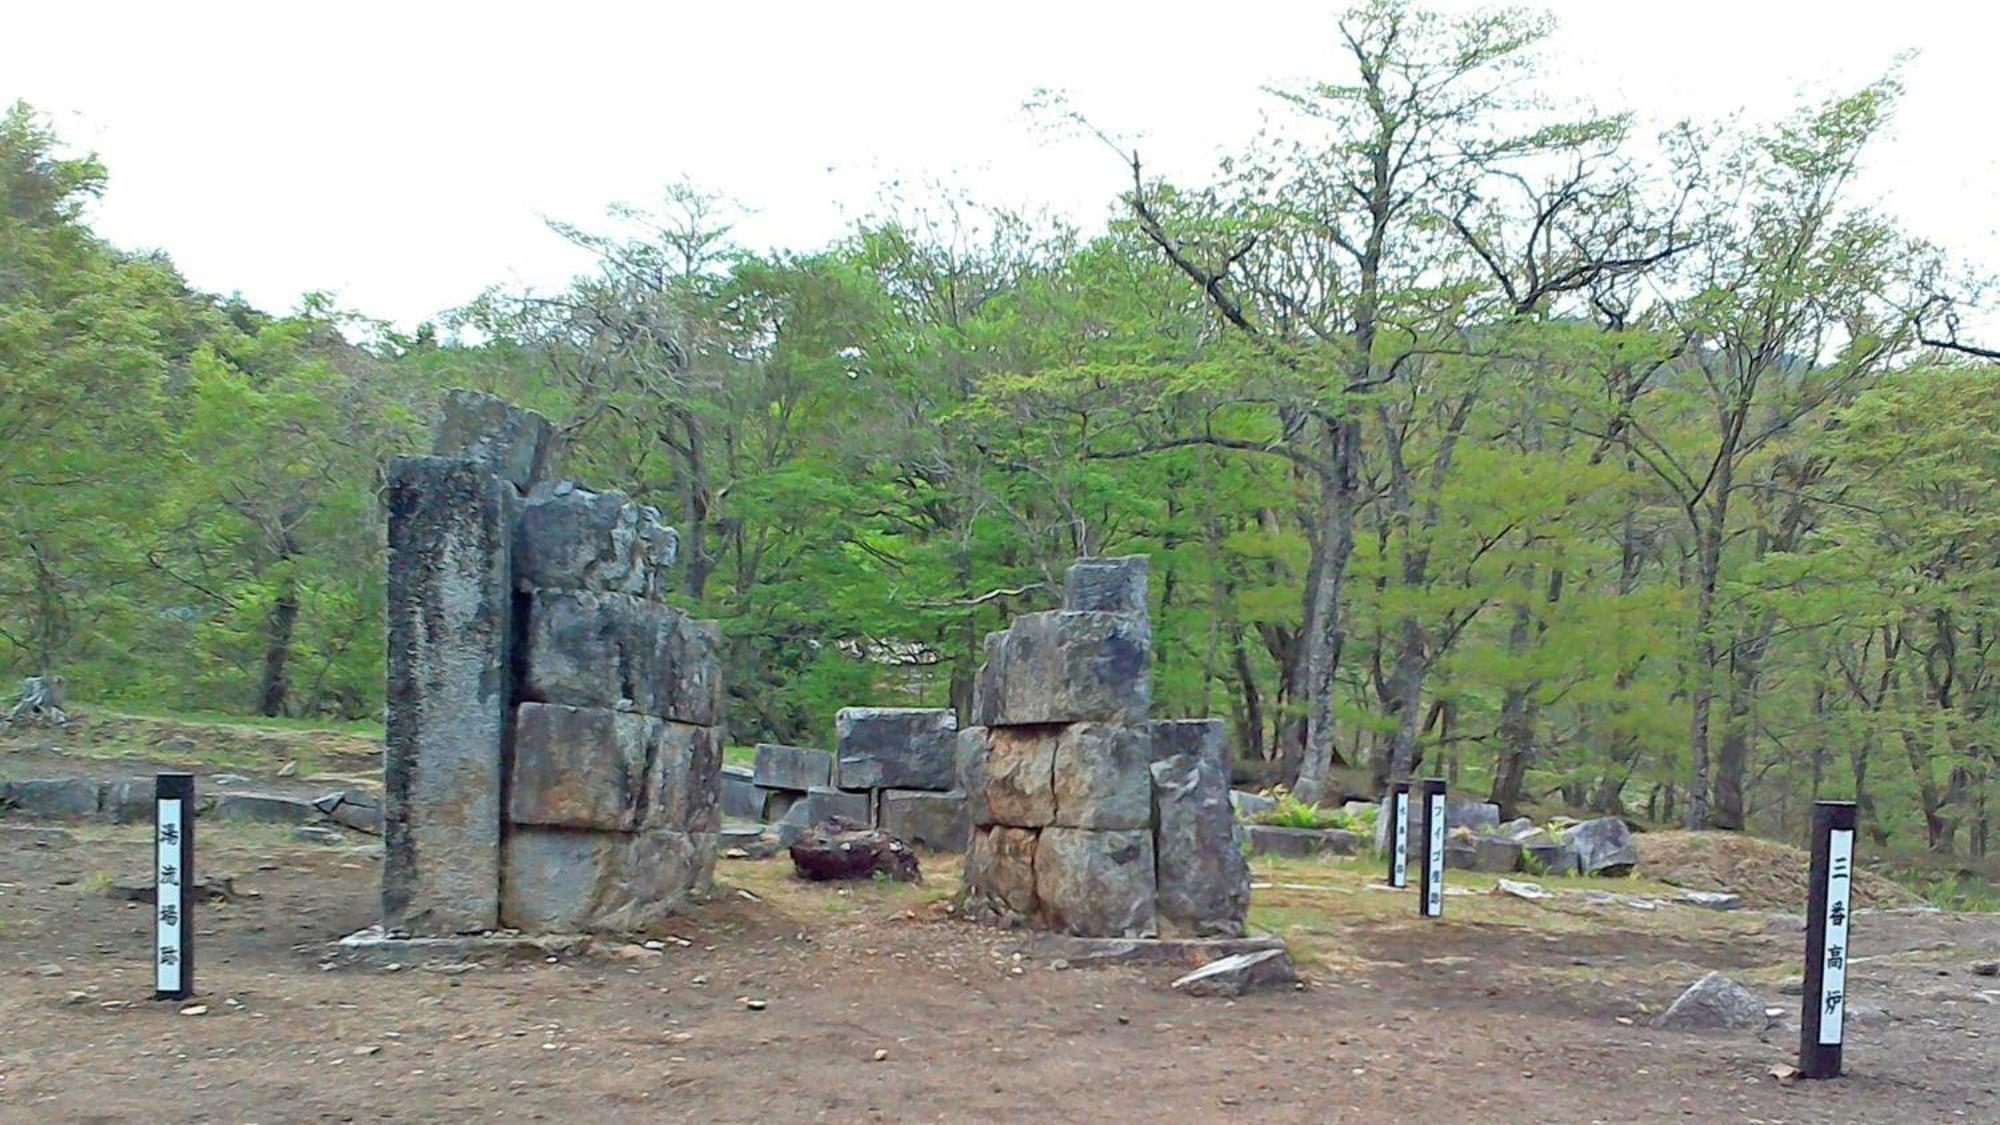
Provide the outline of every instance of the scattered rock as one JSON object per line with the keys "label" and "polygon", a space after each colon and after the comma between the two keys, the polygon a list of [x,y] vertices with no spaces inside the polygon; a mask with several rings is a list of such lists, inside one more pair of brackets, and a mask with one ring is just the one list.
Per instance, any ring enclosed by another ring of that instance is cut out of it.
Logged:
{"label": "scattered rock", "polygon": [[284,763],[276,772],[276,776],[280,778],[289,778],[297,775],[299,768],[296,760],[292,760]]}
{"label": "scattered rock", "polygon": [[1507,895],[1532,901],[1556,897],[1538,884],[1501,878],[1490,893],[1498,895]]}
{"label": "scattered rock", "polygon": [[1760,999],[1737,983],[1718,972],[1710,972],[1685,991],[1655,1023],[1659,1028],[1689,1030],[1749,1029],[1762,1031],[1768,1024],[1764,1005]]}
{"label": "scattered rock", "polygon": [[1792,996],[1802,996],[1804,991],[1804,981],[1802,977],[1789,977],[1780,983],[1778,990],[1781,995]]}
{"label": "scattered rock", "polygon": [[[156,889],[151,873],[141,877],[116,879],[106,885],[106,896],[114,900],[143,903],[156,903]],[[212,902],[226,902],[237,896],[232,876],[224,875],[199,875],[192,889],[201,900]]]}
{"label": "scattered rock", "polygon": [[1581,870],[1586,875],[1621,876],[1629,874],[1639,861],[1639,854],[1628,827],[1623,819],[1616,817],[1602,817],[1576,825],[1568,831],[1569,841],[1577,848]]}
{"label": "scattered rock", "polygon": [[889,1051],[885,1048],[877,1048],[872,1055],[872,1060],[876,1062],[881,1062],[887,1060],[889,1056]]}
{"label": "scattered rock", "polygon": [[1690,890],[1682,890],[1676,901],[1692,906],[1721,911],[1732,911],[1738,909],[1741,904],[1740,896],[1723,892],[1713,892]]}
{"label": "scattered rock", "polygon": [[2000,960],[1988,960],[1971,963],[1970,970],[1974,975],[1990,977],[2000,976]]}
{"label": "scattered rock", "polygon": [[372,835],[380,836],[383,831],[381,802],[379,796],[362,789],[349,789],[323,795],[311,804],[324,816],[346,827]]}
{"label": "scattered rock", "polygon": [[1287,952],[1281,948],[1233,955],[1210,963],[1173,981],[1171,987],[1185,995],[1207,997],[1235,997],[1253,989],[1295,983],[1298,978]]}
{"label": "scattered rock", "polygon": [[210,814],[215,820],[254,823],[299,825],[308,823],[318,818],[320,812],[309,801],[277,794],[246,792],[233,792],[219,795]]}
{"label": "scattered rock", "polygon": [[325,825],[303,825],[293,829],[292,838],[297,841],[328,846],[341,846],[345,844],[345,838],[339,830]]}
{"label": "scattered rock", "polygon": [[29,973],[33,975],[46,978],[60,977],[65,975],[65,971],[60,965],[53,963],[44,963],[33,968]]}
{"label": "scattered rock", "polygon": [[179,1014],[183,1016],[198,1016],[205,1015],[209,1010],[207,1005],[203,1004],[195,1004],[180,1009]]}
{"label": "scattered rock", "polygon": [[0,782],[0,807],[10,806],[27,815],[52,819],[75,820],[92,818],[98,814],[104,787],[102,783],[89,778],[46,778]]}
{"label": "scattered rock", "polygon": [[908,845],[883,830],[855,827],[836,819],[804,830],[788,850],[798,874],[811,881],[870,879],[878,874],[897,881],[921,882],[918,858]]}

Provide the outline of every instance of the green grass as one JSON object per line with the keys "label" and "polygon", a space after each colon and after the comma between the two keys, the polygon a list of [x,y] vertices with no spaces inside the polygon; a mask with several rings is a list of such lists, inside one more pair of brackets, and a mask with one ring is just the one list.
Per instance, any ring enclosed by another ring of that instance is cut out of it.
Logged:
{"label": "green grass", "polygon": [[725,746],[723,763],[748,767],[754,765],[755,751],[754,746],[738,745]]}
{"label": "green grass", "polygon": [[120,702],[107,705],[107,709],[116,714],[188,723],[292,731],[333,731],[376,739],[383,738],[384,724],[373,720],[342,720],[325,717],[270,717],[214,711],[181,711]]}

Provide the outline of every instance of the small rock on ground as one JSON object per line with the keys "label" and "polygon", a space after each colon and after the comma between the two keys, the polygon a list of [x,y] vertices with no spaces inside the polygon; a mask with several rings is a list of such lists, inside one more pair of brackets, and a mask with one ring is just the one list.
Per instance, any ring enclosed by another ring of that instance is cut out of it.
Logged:
{"label": "small rock on ground", "polygon": [[1175,980],[1170,987],[1186,995],[1208,997],[1235,997],[1253,989],[1295,983],[1298,978],[1286,950],[1268,949],[1221,958]]}

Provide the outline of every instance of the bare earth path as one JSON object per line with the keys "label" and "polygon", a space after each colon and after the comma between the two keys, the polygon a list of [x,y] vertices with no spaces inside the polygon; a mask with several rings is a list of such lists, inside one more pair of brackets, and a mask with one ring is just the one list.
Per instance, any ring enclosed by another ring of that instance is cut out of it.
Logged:
{"label": "bare earth path", "polygon": [[1755,915],[1534,904],[1477,894],[1451,898],[1443,924],[1420,924],[1402,896],[1366,890],[1357,866],[1259,868],[1257,921],[1290,937],[1310,987],[1231,1001],[1185,999],[1164,989],[1172,970],[1069,970],[1012,958],[1016,938],[956,921],[943,907],[956,875],[942,858],[925,886],[810,887],[790,879],[785,861],[724,862],[716,900],[665,935],[658,953],[637,948],[547,963],[368,968],[330,963],[328,941],[374,920],[378,862],[369,852],[295,844],[280,830],[220,827],[205,838],[208,870],[236,874],[240,898],[200,914],[200,1016],[150,1001],[147,909],[107,898],[105,880],[146,869],[145,828],[72,828],[70,841],[34,847],[29,822],[0,817],[0,1120],[11,1121],[909,1121],[2000,1121],[2000,980],[1970,974],[1973,958],[2000,956],[2000,919],[1990,916],[1865,915],[1856,927],[1855,999],[1887,1012],[1853,1029],[1846,1081],[1784,1086],[1767,1073],[1793,1053],[1796,1031],[1703,1035],[1654,1031],[1646,1022],[1703,970],[1725,969],[1797,1015],[1776,982],[1796,965],[1798,936]]}

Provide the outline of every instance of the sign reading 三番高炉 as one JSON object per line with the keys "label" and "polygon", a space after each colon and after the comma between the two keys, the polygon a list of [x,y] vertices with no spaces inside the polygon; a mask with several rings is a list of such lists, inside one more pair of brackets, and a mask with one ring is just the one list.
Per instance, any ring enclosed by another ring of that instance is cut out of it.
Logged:
{"label": "sign reading \u4e09\u756a\u9ad8\u7089", "polygon": [[1850,918],[1854,831],[1836,828],[1829,833],[1829,843],[1823,954],[1819,999],[1821,1015],[1816,1041],[1824,1046],[1842,1044],[1846,1003],[1845,972],[1848,956],[1848,933]]}

